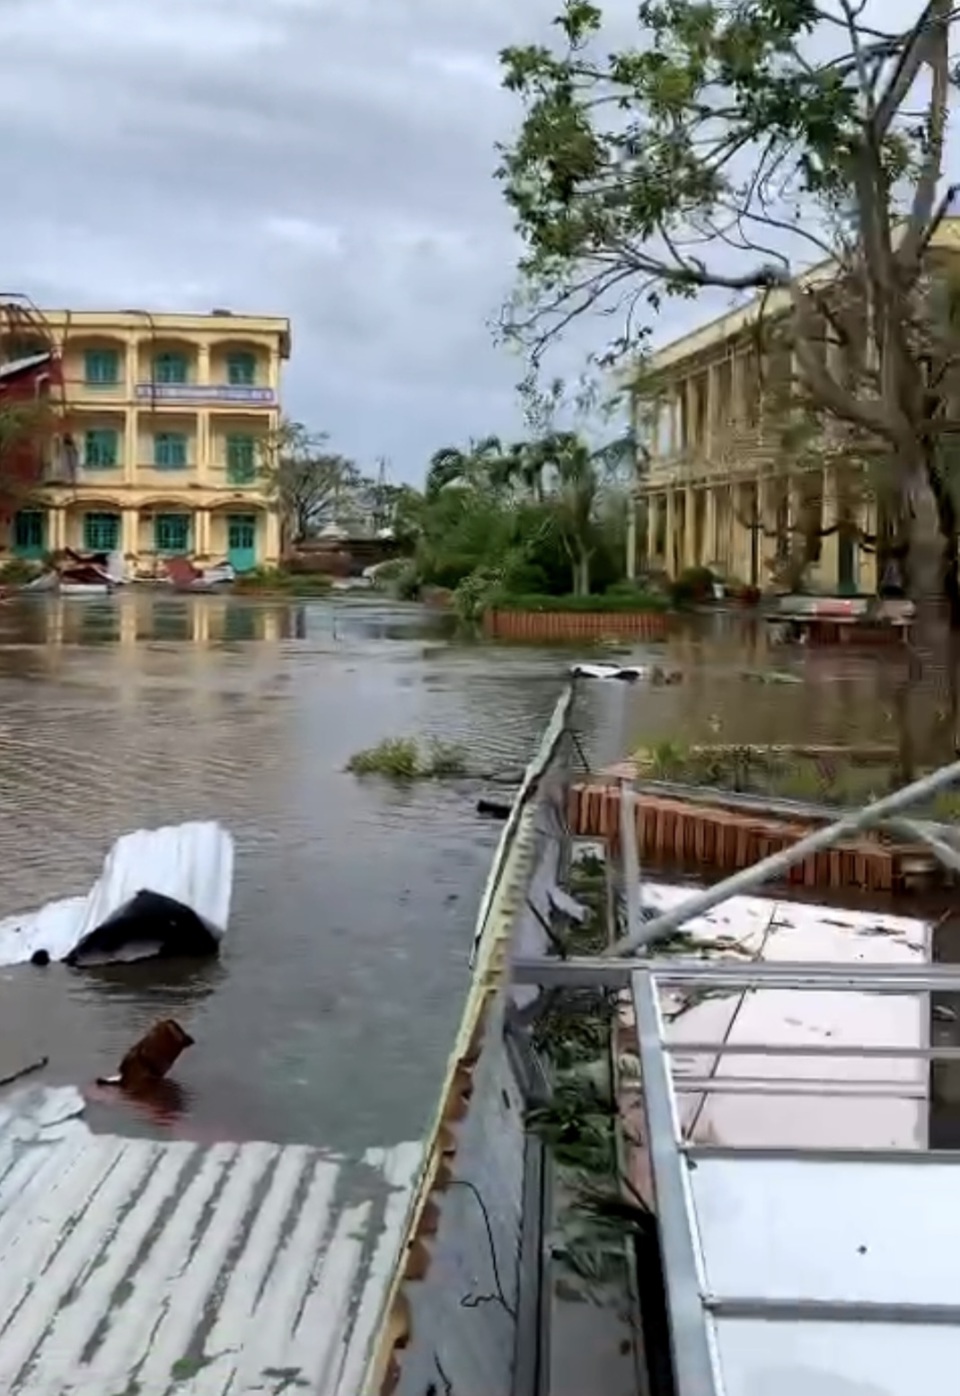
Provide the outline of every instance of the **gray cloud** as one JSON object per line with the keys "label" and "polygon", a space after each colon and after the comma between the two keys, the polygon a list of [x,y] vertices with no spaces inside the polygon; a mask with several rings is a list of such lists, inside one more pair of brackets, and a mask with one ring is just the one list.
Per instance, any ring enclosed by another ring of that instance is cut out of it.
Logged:
{"label": "gray cloud", "polygon": [[[512,285],[516,246],[494,174],[496,140],[506,138],[519,113],[514,99],[499,89],[498,50],[545,36],[559,0],[88,0],[4,0],[0,13],[0,158],[6,196],[0,241],[4,284],[50,305],[210,309],[216,305],[290,315],[295,353],[287,374],[286,401],[291,414],[330,431],[341,448],[367,461],[387,453],[400,476],[416,480],[436,445],[519,426],[514,391],[521,366],[493,344],[487,323]],[[671,309],[664,332],[684,328],[730,301],[716,297]],[[634,0],[617,0],[619,39],[634,37]],[[603,343],[610,325],[583,329],[578,345]]]}
{"label": "gray cloud", "polygon": [[508,215],[494,179],[495,143],[509,132],[517,107],[499,88],[497,53],[507,43],[529,40],[553,13],[552,0],[521,6],[502,0],[231,0],[167,0],[138,6],[123,0],[8,0],[0,12],[0,118],[7,207],[0,238],[6,284],[50,305],[208,308],[216,304],[291,315],[295,351],[285,382],[288,410],[315,426],[328,428],[342,448],[364,458],[391,455],[399,476],[416,479],[436,445],[494,429],[517,430],[514,393],[520,366],[492,342],[487,323],[511,286],[516,252]]}

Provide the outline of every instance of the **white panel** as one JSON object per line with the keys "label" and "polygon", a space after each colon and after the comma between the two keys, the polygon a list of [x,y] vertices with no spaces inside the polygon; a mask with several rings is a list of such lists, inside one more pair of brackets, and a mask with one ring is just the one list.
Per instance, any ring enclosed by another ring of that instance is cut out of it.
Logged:
{"label": "white panel", "polygon": [[897,1303],[960,1304],[960,1206],[960,1164],[768,1160],[745,1159],[699,1159],[689,1173],[710,1294],[725,1298],[804,1299]]}
{"label": "white panel", "polygon": [[960,1363],[960,1330],[946,1326],[774,1322],[724,1319],[716,1324],[724,1396],[924,1396],[939,1390],[952,1391]]}

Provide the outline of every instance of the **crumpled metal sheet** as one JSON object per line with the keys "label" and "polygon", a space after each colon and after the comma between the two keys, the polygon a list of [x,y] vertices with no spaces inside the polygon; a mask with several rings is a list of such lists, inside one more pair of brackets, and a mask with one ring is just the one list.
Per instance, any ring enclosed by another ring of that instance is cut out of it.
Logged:
{"label": "crumpled metal sheet", "polygon": [[21,1091],[0,1106],[0,1390],[13,1396],[110,1396],[119,1392],[212,1396],[304,1391],[314,1396],[359,1396],[393,1276],[401,1262],[411,1197],[422,1166],[421,1143],[371,1150],[353,1160],[314,1148],[256,1143],[199,1145],[94,1135],[82,1120],[82,1098],[74,1089]]}
{"label": "crumpled metal sheet", "polygon": [[220,824],[210,821],[136,831],[119,838],[107,855],[99,878],[86,896],[66,898],[46,904],[40,910],[0,920],[0,966],[26,963],[37,950],[46,950],[52,960],[62,960],[94,929],[142,889],[163,893],[192,908],[221,937],[229,922],[233,883],[234,847],[231,835]]}

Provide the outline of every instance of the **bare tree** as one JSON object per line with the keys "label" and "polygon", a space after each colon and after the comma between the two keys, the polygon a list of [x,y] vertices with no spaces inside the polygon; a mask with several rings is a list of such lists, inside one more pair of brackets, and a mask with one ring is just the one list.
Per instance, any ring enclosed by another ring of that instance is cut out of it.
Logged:
{"label": "bare tree", "polygon": [[356,465],[344,456],[327,450],[328,434],[310,432],[302,423],[285,421],[267,442],[261,467],[267,491],[276,500],[280,516],[283,548],[303,541],[334,519],[360,478]]}

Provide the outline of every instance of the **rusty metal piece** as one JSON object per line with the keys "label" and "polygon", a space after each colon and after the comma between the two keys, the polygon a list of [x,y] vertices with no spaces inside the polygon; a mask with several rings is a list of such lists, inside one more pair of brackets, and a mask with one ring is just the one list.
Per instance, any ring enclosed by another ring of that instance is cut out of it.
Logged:
{"label": "rusty metal piece", "polygon": [[185,1049],[194,1044],[194,1039],[174,1020],[168,1018],[157,1022],[125,1055],[121,1062],[118,1076],[121,1089],[135,1092],[154,1085],[165,1077]]}

